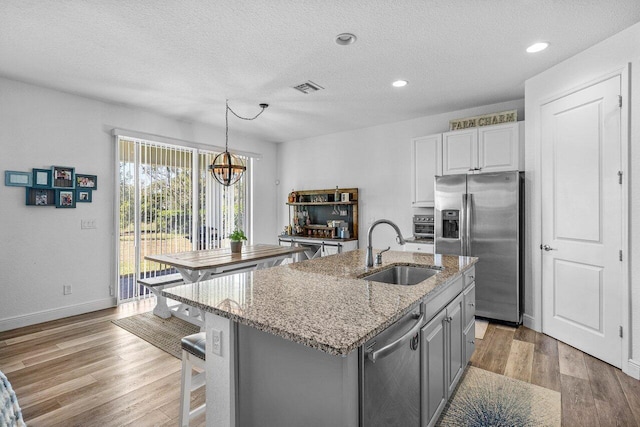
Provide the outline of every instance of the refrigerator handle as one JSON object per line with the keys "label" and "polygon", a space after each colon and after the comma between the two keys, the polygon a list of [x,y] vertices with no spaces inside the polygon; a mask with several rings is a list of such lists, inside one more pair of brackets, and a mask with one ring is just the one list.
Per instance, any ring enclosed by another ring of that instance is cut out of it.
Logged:
{"label": "refrigerator handle", "polygon": [[466,256],[467,244],[467,237],[468,233],[467,228],[467,193],[462,194],[462,202],[460,214],[460,221],[459,232],[461,248],[460,253],[462,256]]}
{"label": "refrigerator handle", "polygon": [[466,232],[466,242],[467,240],[466,255],[470,257],[472,253],[471,240],[471,229],[473,209],[473,194],[469,193],[467,196],[466,208],[465,217],[466,222],[465,226]]}

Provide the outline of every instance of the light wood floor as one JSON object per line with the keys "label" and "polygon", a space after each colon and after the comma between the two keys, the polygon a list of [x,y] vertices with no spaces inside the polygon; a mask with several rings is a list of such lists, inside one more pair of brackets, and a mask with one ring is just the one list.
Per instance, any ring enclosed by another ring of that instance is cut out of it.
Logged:
{"label": "light wood floor", "polygon": [[[142,302],[0,333],[0,368],[8,377],[17,395],[27,426],[176,426],[179,406],[180,361],[137,337],[112,324],[111,320],[151,310],[152,302]],[[562,399],[562,422],[566,426],[640,426],[640,382],[627,376],[617,369],[547,336],[523,327],[515,328],[489,323],[483,339],[476,339],[476,350],[471,361],[471,365],[561,392]],[[193,405],[204,401],[204,392],[194,393]],[[192,425],[204,425],[204,417],[200,416]]]}
{"label": "light wood floor", "polygon": [[545,335],[521,326],[517,328],[489,323],[483,339],[476,339],[476,350],[471,359],[471,365],[500,374],[560,392],[562,405],[562,425],[583,427],[594,426],[640,426],[640,381],[633,379],[615,368],[576,349]]}
{"label": "light wood floor", "polygon": [[[178,426],[181,361],[113,324],[111,320],[151,310],[154,301],[145,301],[28,327],[0,333],[0,370],[5,373],[14,388],[26,422],[29,427],[42,426]],[[204,388],[193,393],[192,406],[204,403]],[[204,415],[192,420],[192,425],[205,426]]]}

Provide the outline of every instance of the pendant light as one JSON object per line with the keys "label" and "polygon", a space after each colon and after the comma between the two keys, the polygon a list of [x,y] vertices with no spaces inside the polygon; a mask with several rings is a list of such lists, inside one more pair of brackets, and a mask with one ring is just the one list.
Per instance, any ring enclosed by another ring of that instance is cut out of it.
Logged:
{"label": "pendant light", "polygon": [[243,173],[247,170],[243,160],[228,151],[228,135],[229,131],[228,118],[228,112],[230,111],[237,117],[243,120],[255,120],[268,106],[268,104],[259,104],[261,111],[255,116],[251,118],[242,117],[237,114],[229,107],[227,98],[225,113],[225,151],[217,155],[209,167],[209,169],[213,177],[218,182],[224,186],[230,186],[234,184],[241,178]]}

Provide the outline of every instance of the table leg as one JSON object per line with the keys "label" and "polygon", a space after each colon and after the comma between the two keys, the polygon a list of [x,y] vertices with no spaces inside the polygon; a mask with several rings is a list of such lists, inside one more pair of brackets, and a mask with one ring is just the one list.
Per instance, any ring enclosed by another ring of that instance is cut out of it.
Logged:
{"label": "table leg", "polygon": [[185,283],[191,283],[198,282],[200,279],[200,275],[198,271],[183,268],[177,267],[176,268],[176,269],[181,275]]}
{"label": "table leg", "polygon": [[223,427],[236,427],[236,422],[236,338],[236,325],[233,321],[210,312],[205,312],[206,322],[206,426]]}
{"label": "table leg", "polygon": [[155,295],[156,299],[156,304],[153,310],[153,314],[161,318],[166,319],[171,317],[171,311],[167,304],[167,299],[161,294],[160,289],[150,288],[151,292]]}

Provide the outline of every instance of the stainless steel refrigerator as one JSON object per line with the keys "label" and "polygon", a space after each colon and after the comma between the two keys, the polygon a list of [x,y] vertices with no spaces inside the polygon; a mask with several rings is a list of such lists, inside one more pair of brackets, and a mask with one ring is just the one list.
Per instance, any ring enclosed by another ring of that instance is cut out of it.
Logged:
{"label": "stainless steel refrigerator", "polygon": [[452,175],[436,177],[435,188],[435,253],[461,255],[478,257],[479,261],[476,265],[476,316],[504,321],[517,324],[521,323],[523,302],[523,256],[524,218],[523,201],[524,179],[519,171],[469,175]]}

